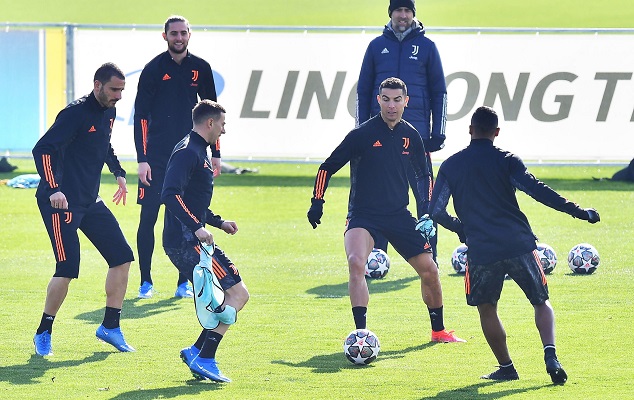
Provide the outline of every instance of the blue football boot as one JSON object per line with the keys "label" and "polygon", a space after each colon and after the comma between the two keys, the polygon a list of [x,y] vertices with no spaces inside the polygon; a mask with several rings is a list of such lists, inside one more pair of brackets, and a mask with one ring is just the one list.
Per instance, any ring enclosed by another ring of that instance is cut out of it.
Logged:
{"label": "blue football boot", "polygon": [[53,355],[52,350],[51,335],[48,331],[44,331],[43,333],[35,335],[33,341],[35,346],[35,350],[36,354],[42,356],[46,356]]}
{"label": "blue football boot", "polygon": [[96,332],[96,336],[99,340],[112,345],[121,352],[133,352],[136,350],[126,342],[120,328],[107,329],[102,325],[100,325]]}
{"label": "blue football boot", "polygon": [[229,378],[223,375],[218,368],[215,358],[203,358],[196,356],[192,361],[189,367],[195,379],[201,380],[208,379],[217,382],[232,382]]}

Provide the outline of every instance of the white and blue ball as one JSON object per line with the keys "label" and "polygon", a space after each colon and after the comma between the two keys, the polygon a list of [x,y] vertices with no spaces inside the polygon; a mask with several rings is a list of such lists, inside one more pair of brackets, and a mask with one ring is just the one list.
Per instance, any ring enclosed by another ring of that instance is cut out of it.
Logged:
{"label": "white and blue ball", "polygon": [[537,246],[537,254],[539,258],[542,269],[545,274],[550,274],[555,268],[557,264],[557,257],[555,252],[553,248],[547,244],[539,243]]}
{"label": "white and blue ball", "polygon": [[349,334],[344,341],[343,346],[343,350],[346,357],[349,361],[356,365],[367,365],[374,361],[377,357],[380,351],[380,343],[378,337],[372,332],[366,329],[356,329]]}
{"label": "white and blue ball", "polygon": [[390,260],[387,254],[381,249],[375,248],[370,253],[368,257],[365,267],[365,276],[369,278],[377,279],[381,279],[385,277],[389,271],[390,265]]}
{"label": "white and blue ball", "polygon": [[568,263],[570,268],[574,273],[583,274],[592,274],[598,267],[600,263],[600,257],[598,252],[594,246],[586,243],[582,243],[573,247],[570,251],[568,257]]}
{"label": "white and blue ball", "polygon": [[451,264],[454,270],[458,274],[465,274],[467,265],[467,253],[468,247],[465,245],[460,245],[453,251],[451,259]]}

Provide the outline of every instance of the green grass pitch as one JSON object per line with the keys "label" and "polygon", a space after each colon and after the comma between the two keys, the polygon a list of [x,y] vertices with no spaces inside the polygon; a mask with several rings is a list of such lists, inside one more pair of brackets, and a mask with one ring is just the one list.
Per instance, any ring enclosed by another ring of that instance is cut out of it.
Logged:
{"label": "green grass pitch", "polygon": [[[447,326],[469,341],[464,344],[429,344],[429,324],[414,271],[392,252],[392,268],[385,279],[372,282],[368,325],[381,339],[382,350],[377,361],[364,369],[351,365],[342,354],[342,340],[353,327],[347,291],[347,273],[342,236],[348,189],[347,170],[335,175],[326,196],[325,215],[317,231],[312,229],[305,218],[317,164],[235,163],[260,169],[259,174],[218,177],[212,208],[224,217],[236,220],[241,230],[233,237],[214,229],[216,240],[238,266],[251,293],[251,299],[222,343],[217,357],[222,369],[235,382],[219,385],[194,381],[177,352],[193,342],[199,330],[191,301],[173,299],[177,272],[160,250],[160,222],[155,230],[158,239],[153,273],[158,294],[151,300],[136,300],[139,276],[137,262],[132,265],[121,325],[137,353],[119,353],[95,339],[94,332],[103,317],[105,264],[95,249],[83,239],[81,276],[73,283],[53,329],[53,357],[34,356],[32,338],[42,312],[46,286],[54,269],[51,249],[35,203],[34,190],[0,189],[0,398],[15,399],[52,398],[77,399],[414,399],[623,399],[634,398],[631,382],[634,366],[628,351],[634,347],[632,305],[634,258],[632,250],[634,187],[624,183],[592,181],[591,176],[611,176],[620,166],[532,167],[531,171],[563,195],[585,207],[597,207],[603,220],[595,226],[551,210],[520,193],[519,200],[537,235],[556,250],[560,262],[548,279],[557,319],[558,352],[570,378],[565,387],[552,386],[543,365],[541,348],[530,306],[514,283],[506,283],[499,310],[507,331],[510,351],[521,377],[520,381],[493,384],[478,377],[495,369],[495,361],[480,330],[477,311],[464,303],[463,278],[454,274],[448,259],[459,241],[452,233],[440,228],[439,257]],[[0,0],[1,20],[101,23],[160,23],[171,13],[184,14],[195,25],[383,25],[387,20],[387,1],[245,1],[241,3],[186,1],[178,3],[116,0],[102,5],[87,1],[11,2]],[[632,27],[634,6],[624,1],[507,2],[486,0],[418,0],[418,14],[428,26],[525,26]],[[601,267],[591,276],[572,275],[565,260],[568,250],[580,241],[595,244],[601,255]],[[126,207],[111,206],[134,249],[139,210],[132,195]],[[35,171],[31,160],[10,159],[20,168],[11,174],[0,174],[0,180]],[[104,173],[101,195],[107,202],[116,189],[113,178]],[[136,187],[133,163],[126,163],[131,195]]]}

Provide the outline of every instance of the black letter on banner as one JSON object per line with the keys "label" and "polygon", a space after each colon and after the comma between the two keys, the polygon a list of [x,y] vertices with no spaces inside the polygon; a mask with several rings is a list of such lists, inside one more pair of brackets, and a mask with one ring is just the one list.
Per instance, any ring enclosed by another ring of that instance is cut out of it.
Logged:
{"label": "black letter on banner", "polygon": [[310,71],[308,75],[304,92],[301,101],[297,116],[298,119],[306,119],[314,93],[316,95],[321,114],[322,119],[334,119],[337,107],[341,94],[343,86],[345,80],[346,72],[340,71],[337,72],[333,85],[330,98],[326,94],[320,71]]}
{"label": "black letter on banner", "polygon": [[486,95],[483,104],[487,106],[493,107],[495,103],[496,97],[499,97],[505,121],[517,121],[524,96],[526,92],[527,85],[530,74],[528,73],[520,73],[513,97],[513,98],[510,97],[508,88],[503,73],[492,73]]}
{"label": "black letter on banner", "polygon": [[606,80],[606,86],[600,107],[597,115],[596,122],[606,122],[610,106],[613,98],[617,83],[620,80],[631,80],[633,73],[605,73],[597,72],[595,76],[595,80]]}
{"label": "black letter on banner", "polygon": [[457,79],[463,79],[467,85],[467,92],[461,109],[456,114],[447,114],[447,121],[451,121],[458,120],[466,116],[473,108],[475,106],[480,89],[480,82],[475,74],[468,72],[456,72],[446,77],[446,86],[449,87],[450,83]]}
{"label": "black letter on banner", "polygon": [[573,95],[555,95],[555,102],[560,104],[559,111],[555,114],[548,114],[544,111],[542,106],[545,93],[548,88],[553,82],[560,81],[564,81],[573,82],[578,76],[574,74],[566,72],[559,72],[548,75],[539,82],[536,87],[531,98],[530,105],[530,112],[535,119],[542,122],[553,122],[565,119],[569,116],[573,98]]}
{"label": "black letter on banner", "polygon": [[253,108],[256,96],[263,71],[259,70],[254,70],[251,75],[240,116],[240,118],[268,118],[271,111],[254,111]]}

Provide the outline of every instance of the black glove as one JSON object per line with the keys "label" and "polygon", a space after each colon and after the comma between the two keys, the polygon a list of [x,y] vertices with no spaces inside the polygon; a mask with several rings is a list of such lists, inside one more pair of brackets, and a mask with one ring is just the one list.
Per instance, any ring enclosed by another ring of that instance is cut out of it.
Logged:
{"label": "black glove", "polygon": [[439,150],[443,148],[444,146],[445,136],[442,136],[438,137],[434,136],[429,139],[424,140],[425,151],[430,152],[434,152]]}
{"label": "black glove", "polygon": [[586,220],[592,224],[593,224],[600,221],[600,217],[598,212],[594,209],[592,208],[588,208],[583,211],[586,211],[588,215],[588,219]]}
{"label": "black glove", "polygon": [[317,225],[321,223],[320,219],[323,215],[323,205],[325,201],[323,199],[319,199],[311,198],[311,206],[307,213],[308,220],[314,229],[316,229]]}
{"label": "black glove", "polygon": [[580,219],[585,220],[593,224],[600,221],[600,217],[598,213],[595,209],[591,208],[585,208],[587,209],[579,208],[575,216],[575,217]]}

